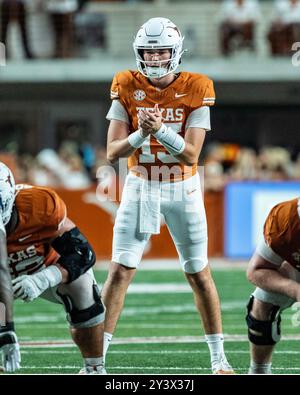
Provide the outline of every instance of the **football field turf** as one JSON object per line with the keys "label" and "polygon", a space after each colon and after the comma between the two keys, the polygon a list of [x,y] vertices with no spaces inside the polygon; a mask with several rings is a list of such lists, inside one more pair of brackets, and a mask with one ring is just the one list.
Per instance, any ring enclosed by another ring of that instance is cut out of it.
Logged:
{"label": "football field turf", "polygon": [[[199,318],[194,306],[192,294],[182,272],[179,270],[139,271],[127,295],[126,303],[108,354],[106,363],[108,374],[210,374],[209,355]],[[15,319],[17,332],[22,348],[22,368],[19,373],[45,373],[58,374],[77,373],[82,366],[81,354],[72,343],[69,334],[64,311],[62,307],[43,300],[39,300],[29,303],[15,302]],[[244,269],[230,269],[226,270],[214,269],[213,273],[221,300],[226,354],[237,373],[246,373],[249,361],[247,334],[245,322],[245,306],[253,287],[247,282]],[[283,339],[277,347],[273,360],[273,373],[280,374],[300,373],[299,357],[300,353],[299,337],[300,329],[300,322],[297,318],[297,312],[290,309],[283,314],[282,327]],[[95,271],[97,281],[101,284],[105,279],[106,273],[102,271]]]}

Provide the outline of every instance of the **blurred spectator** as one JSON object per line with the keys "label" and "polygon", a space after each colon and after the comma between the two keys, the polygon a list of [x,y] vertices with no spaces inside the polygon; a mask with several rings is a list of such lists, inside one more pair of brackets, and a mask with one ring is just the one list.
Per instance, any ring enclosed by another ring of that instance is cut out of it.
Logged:
{"label": "blurred spectator", "polygon": [[221,8],[220,19],[221,23],[220,30],[220,42],[222,54],[226,56],[236,49],[239,48],[246,48],[254,51],[254,36],[255,24],[260,18],[260,12],[259,3],[255,0],[224,0]]}
{"label": "blurred spectator", "polygon": [[300,154],[296,163],[292,163],[290,151],[282,147],[263,147],[258,155],[253,148],[243,147],[233,155],[229,155],[235,160],[228,162],[228,147],[232,144],[224,143],[215,143],[208,147],[205,159],[205,190],[211,190],[215,191],[222,190],[228,181],[269,180],[273,181],[295,179],[300,179]]}
{"label": "blurred spectator", "polygon": [[224,155],[224,151],[222,145],[223,144],[213,143],[206,148],[206,152],[204,164],[204,175],[205,179],[204,186],[205,190],[216,191],[222,190],[226,183],[226,176],[225,171],[223,165]]}
{"label": "blurred spectator", "polygon": [[300,154],[298,154],[298,155],[295,162],[293,172],[293,178],[297,180],[300,180]]}
{"label": "blurred spectator", "polygon": [[14,22],[18,24],[20,28],[24,52],[27,59],[33,59],[33,55],[31,49],[28,36],[27,25],[26,0],[2,0],[1,3],[0,13],[1,17],[1,34],[0,41],[6,45],[6,56],[9,57],[9,51],[7,47],[7,36],[9,24],[12,22]]}
{"label": "blurred spectator", "polygon": [[94,148],[91,143],[87,142],[83,142],[79,147],[79,153],[82,159],[83,165],[85,168],[90,177],[93,177],[92,172],[96,162],[96,156]]}
{"label": "blurred spectator", "polygon": [[68,58],[72,57],[74,49],[74,17],[75,13],[78,9],[78,0],[46,0],[46,8],[51,18],[53,26],[55,37],[55,51],[54,58]]}
{"label": "blurred spectator", "polygon": [[259,179],[264,180],[285,180],[290,179],[293,175],[293,166],[290,153],[287,149],[280,147],[264,147],[260,152],[258,159],[260,164],[259,166],[260,168]]}
{"label": "blurred spectator", "polygon": [[28,182],[38,185],[57,187],[69,189],[81,189],[88,188],[91,183],[89,178],[86,173],[79,155],[70,151],[66,152],[64,147],[59,156],[53,149],[44,149],[37,155],[35,165],[31,167],[28,173]]}
{"label": "blurred spectator", "polygon": [[275,1],[274,6],[274,12],[273,21],[270,30],[268,34],[268,38],[270,45],[272,55],[289,55],[291,52],[292,43],[300,41],[300,0],[281,0],[279,1]]}
{"label": "blurred spectator", "polygon": [[106,13],[100,13],[85,12],[81,13],[77,13],[75,20],[75,41],[77,46],[84,55],[85,55],[91,48],[94,54],[96,50],[100,48],[105,49],[107,45],[106,28],[107,21],[107,17]]}
{"label": "blurred spectator", "polygon": [[67,177],[63,180],[63,184],[62,186],[68,189],[81,189],[88,188],[91,184],[90,180],[84,168],[83,164],[79,155],[73,154],[73,155],[69,157],[68,163],[68,172]]}
{"label": "blurred spectator", "polygon": [[258,179],[259,175],[259,164],[257,160],[257,156],[255,150],[248,148],[242,148],[237,156],[236,162],[230,170],[230,178],[234,180],[253,180]]}

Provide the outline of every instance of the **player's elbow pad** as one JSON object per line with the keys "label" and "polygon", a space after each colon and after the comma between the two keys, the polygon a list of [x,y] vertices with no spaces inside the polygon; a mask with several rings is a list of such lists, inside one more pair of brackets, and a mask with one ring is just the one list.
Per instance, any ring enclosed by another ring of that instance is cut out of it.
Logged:
{"label": "player's elbow pad", "polygon": [[57,238],[52,242],[52,246],[60,255],[58,262],[62,267],[66,269],[69,275],[68,283],[74,281],[88,270],[94,265],[96,261],[96,257],[94,252],[91,246],[87,240],[77,227],[76,227],[66,232],[61,236]]}

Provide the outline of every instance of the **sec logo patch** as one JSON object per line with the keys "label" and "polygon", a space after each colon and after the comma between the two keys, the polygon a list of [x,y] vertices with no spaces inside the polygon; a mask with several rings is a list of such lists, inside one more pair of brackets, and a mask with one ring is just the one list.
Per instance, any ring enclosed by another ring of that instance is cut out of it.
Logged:
{"label": "sec logo patch", "polygon": [[134,96],[133,94],[135,100],[140,101],[144,100],[146,96],[146,93],[142,90],[135,90],[134,92]]}

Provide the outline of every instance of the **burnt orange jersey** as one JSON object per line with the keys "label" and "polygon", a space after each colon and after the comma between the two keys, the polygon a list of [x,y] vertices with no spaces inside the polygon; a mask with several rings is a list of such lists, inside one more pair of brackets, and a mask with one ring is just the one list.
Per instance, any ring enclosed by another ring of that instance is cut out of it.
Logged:
{"label": "burnt orange jersey", "polygon": [[[212,81],[204,75],[186,72],[181,72],[178,76],[169,86],[164,89],[157,88],[150,84],[149,80],[140,73],[136,71],[125,71],[116,74],[113,80],[111,90],[111,99],[118,99],[126,110],[129,118],[129,128],[130,134],[138,129],[138,113],[139,109],[154,108],[154,104],[158,104],[162,114],[164,123],[178,133],[184,138],[185,134],[186,124],[188,117],[193,111],[202,106],[212,106],[215,101],[215,94]],[[171,156],[164,147],[153,136],[149,136],[149,140],[128,159],[128,168],[140,176],[146,175],[150,179],[162,179],[181,180],[195,174],[197,170],[197,162],[192,166],[187,166],[179,162],[179,160]]]}
{"label": "burnt orange jersey", "polygon": [[51,189],[40,187],[34,187],[27,185],[17,185],[18,191],[15,202],[18,213],[18,223],[16,229],[7,238],[8,261],[12,276],[16,277],[23,274],[31,274],[46,266],[55,263],[59,257],[58,253],[51,247],[50,241],[57,236],[57,231],[62,225],[66,217],[66,206],[59,196]]}
{"label": "burnt orange jersey", "polygon": [[299,201],[298,199],[294,199],[279,204],[273,207],[266,220],[264,226],[264,236],[266,243],[270,246],[272,250],[282,258],[287,261],[293,266],[300,270],[300,219],[298,209]]}

